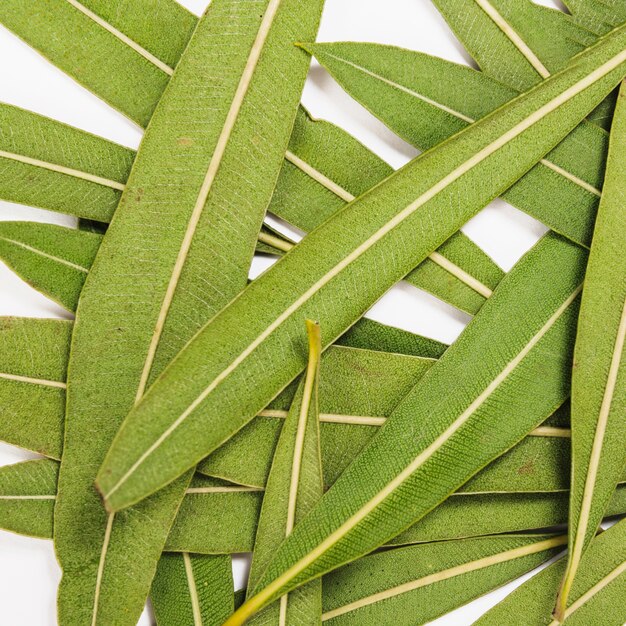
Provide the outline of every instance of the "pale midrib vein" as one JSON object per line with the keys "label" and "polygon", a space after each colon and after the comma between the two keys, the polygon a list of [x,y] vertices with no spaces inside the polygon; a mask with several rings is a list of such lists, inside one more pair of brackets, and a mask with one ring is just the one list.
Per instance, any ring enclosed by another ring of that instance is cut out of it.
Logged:
{"label": "pale midrib vein", "polygon": [[0,240],[16,246],[38,255],[81,272],[84,273],[88,273],[89,269],[59,257],[46,253],[41,250],[28,245],[22,242],[1,236],[0,235]]}
{"label": "pale midrib vein", "polygon": [[[382,426],[386,422],[387,418],[383,416],[363,416],[323,413],[320,413],[319,418],[320,422],[337,424],[352,425],[377,426]],[[529,433],[529,436],[546,437],[558,437],[567,438],[571,436],[571,430],[567,428],[544,426],[540,426]],[[289,412],[285,410],[266,409],[258,413],[258,417],[263,417],[281,419],[285,419]]]}
{"label": "pale midrib vein", "polygon": [[480,163],[572,98],[589,87],[626,61],[626,49],[619,53],[544,105],[455,169],[399,213],[322,277],[280,315],[237,357],[207,386],[185,410],[139,458],[104,497],[108,499],[164,441],[168,438],[222,381],[226,378],[268,337],[287,319],[332,279],[422,206]]}
{"label": "pale midrib vein", "polygon": [[327,621],[334,618],[359,609],[435,583],[490,567],[496,565],[541,552],[563,545],[568,541],[566,535],[516,548],[437,572],[366,597],[327,612],[322,615],[322,621]]}
{"label": "pale midrib vein", "polygon": [[300,409],[295,442],[294,446],[289,488],[287,507],[287,516],[285,530],[285,537],[288,537],[292,532],[295,525],[295,519],[297,498],[303,458],[305,436],[309,414],[310,406],[316,375],[317,363],[314,357],[310,357],[308,366]]}
{"label": "pale midrib vein", "polygon": [[[284,158],[317,182],[346,202],[352,202],[356,197],[336,183],[305,161],[288,150]],[[431,260],[472,289],[487,298],[492,294],[492,290],[454,263],[436,251],[428,255]]]}
{"label": "pale midrib vein", "polygon": [[0,372],[0,378],[3,379],[19,382],[63,389],[66,389],[66,383],[64,382],[54,381],[43,379],[34,378],[30,377]]}
{"label": "pale midrib vein", "polygon": [[586,543],[585,539],[587,534],[595,490],[608,422],[626,339],[626,300],[623,307],[611,358],[611,361],[597,423],[585,483],[576,533],[572,548],[572,555],[564,578],[563,587],[566,598],[575,575],[578,569]]}
{"label": "pale midrib vein", "polygon": [[258,241],[282,251],[287,252],[293,248],[295,244],[294,244],[279,237],[266,232],[260,231],[258,235]]}
{"label": "pale midrib vein", "polygon": [[550,73],[538,57],[515,30],[488,0],[474,0],[518,50],[531,65],[540,76],[545,79],[550,76]]}
{"label": "pale midrib vein", "polygon": [[279,590],[282,586],[304,570],[324,554],[343,538],[372,512],[426,462],[470,419],[473,414],[491,395],[499,386],[515,369],[532,349],[554,325],[576,298],[582,289],[581,284],[566,300],[514,358],[503,369],[485,389],[456,420],[385,487],[315,548],[267,586],[258,596],[269,597]]}
{"label": "pale midrib vein", "polygon": [[[307,320],[307,330],[309,337],[309,358],[299,413],[291,467],[284,538],[286,538],[294,531],[296,512],[299,485],[302,467],[305,439],[310,410],[319,368],[319,362],[321,351],[319,328]],[[279,626],[287,626],[288,593],[280,598],[279,613]]]}
{"label": "pale midrib vein", "polygon": [[220,487],[191,487],[186,490],[186,494],[200,494],[223,493],[245,493],[250,492],[252,493],[265,491],[262,489],[257,487],[239,486],[222,486]]}
{"label": "pale midrib vein", "polygon": [[108,515],[101,553],[98,564],[95,587],[91,626],[96,626],[99,604],[99,600],[106,556],[111,536],[115,514],[113,513],[108,514]]}
{"label": "pale midrib vein", "polygon": [[98,15],[86,7],[76,0],[67,0],[67,2],[79,11],[92,20],[99,26],[103,28],[166,74],[170,76],[174,74],[174,69],[159,59],[136,42],[104,20]]}
{"label": "pale midrib vein", "polygon": [[137,391],[136,402],[140,400],[145,390],[167,316],[201,216],[227,147],[233,130],[255,71],[264,45],[282,0],[270,0],[249,55],[208,167],[207,173],[199,192],[172,272],[151,340]]}
{"label": "pale midrib vein", "polygon": [[[367,74],[378,80],[384,82],[392,87],[413,95],[423,101],[468,123],[475,123],[477,120],[463,114],[459,113],[443,104],[422,95],[407,88],[401,84],[390,80],[381,75],[375,73],[362,66],[337,56],[330,53],[325,53],[336,60],[347,64],[362,72]],[[601,197],[601,191],[582,179],[547,159],[543,158],[539,162],[588,192],[596,196]],[[297,164],[288,158],[295,165]]]}
{"label": "pale midrib vein", "polygon": [[0,500],[56,500],[56,495],[0,495]]}
{"label": "pale midrib vein", "polygon": [[[626,572],[626,562],[624,562],[616,568],[592,587],[569,607],[565,610],[564,619],[569,617],[580,608],[594,596],[601,591],[621,575]],[[561,622],[556,619],[551,622],[549,626],[558,626]]]}
{"label": "pale midrib vein", "polygon": [[183,559],[187,581],[194,622],[194,626],[202,626],[203,622],[201,612],[194,573],[189,553],[183,551]]}
{"label": "pale midrib vein", "polygon": [[27,156],[0,150],[0,158],[12,160],[51,171],[108,187],[118,190],[123,191],[126,186],[122,183],[107,179],[102,177],[78,170]]}

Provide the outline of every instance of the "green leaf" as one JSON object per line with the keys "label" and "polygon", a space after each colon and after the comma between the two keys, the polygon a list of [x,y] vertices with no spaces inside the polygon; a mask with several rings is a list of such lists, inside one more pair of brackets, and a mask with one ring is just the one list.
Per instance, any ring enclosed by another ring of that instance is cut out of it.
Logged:
{"label": "green leaf", "polygon": [[[109,221],[118,203],[135,155],[134,151],[59,122],[7,104],[0,103],[0,197],[5,200],[101,221]],[[7,5],[3,2],[0,12],[4,11]]]}
{"label": "green leaf", "polygon": [[0,423],[0,440],[58,459],[60,458],[63,442],[62,422],[65,410],[65,385],[68,354],[73,322],[58,320],[0,317],[0,403],[2,407]]}
{"label": "green leaf", "polygon": [[[326,329],[324,348],[344,332],[392,285],[452,235],[459,227],[527,170],[558,141],[614,86],[624,71],[626,28],[616,30],[579,58],[574,65],[420,157],[327,220],[247,288],[192,339],[142,401],[134,407],[121,428],[98,475],[97,484],[110,510],[121,510],[163,487],[231,437],[305,368],[305,352],[301,326],[303,319],[319,319]],[[274,364],[270,373],[267,368],[268,358]]]}
{"label": "green leaf", "polygon": [[573,459],[570,510],[570,526],[569,561],[557,611],[562,616],[582,556],[595,535],[607,505],[626,464],[623,442],[626,437],[626,352],[624,348],[626,337],[626,213],[624,209],[626,190],[623,178],[626,155],[626,88],[623,83],[612,126],[605,187],[598,214],[586,275],[575,351],[572,384],[572,455]]}
{"label": "green leaf", "polygon": [[2,466],[0,470],[0,528],[20,534],[42,538],[51,538],[53,529],[53,509],[57,492],[58,462],[47,459],[43,459]]}
{"label": "green leaf", "polygon": [[[477,119],[483,118],[519,93],[472,69],[414,51],[368,43],[323,43],[304,45],[346,90],[401,137],[421,149],[430,148]],[[535,167],[502,196],[505,200],[543,222],[552,229],[580,244],[589,246],[602,183],[607,143],[607,134],[592,124],[585,123],[579,126]]]}
{"label": "green leaf", "polygon": [[[231,624],[236,624],[270,600],[299,585],[375,549],[424,516],[490,462],[512,447],[564,402],[568,394],[573,343],[586,256],[582,249],[550,233],[509,273],[457,341],[397,406],[385,425],[281,547],[248,602]],[[473,363],[471,374],[467,370],[467,362]]]}
{"label": "green leaf", "polygon": [[[621,521],[595,539],[582,559],[580,572],[573,584],[563,623],[569,626],[622,626],[626,619],[626,609],[623,601],[624,587],[626,580],[626,521]],[[564,558],[536,574],[475,622],[475,626],[499,626],[505,623],[512,626],[558,626],[559,622],[550,615],[566,564]]]}
{"label": "green leaf", "polygon": [[538,5],[528,0],[432,0],[436,6],[483,72],[501,82],[519,91],[527,90],[551,74],[560,70],[576,55],[596,41],[597,35],[577,24],[575,19],[562,11]]}
{"label": "green leaf", "polygon": [[[605,34],[626,21],[626,15],[621,7],[617,8],[615,0],[598,2],[585,0],[574,0],[566,3],[572,13],[571,17],[564,12],[545,7],[528,0],[433,0],[454,32],[485,73],[509,86],[519,89],[527,89],[549,73],[560,69],[586,45],[591,44],[598,35]],[[605,129],[609,129],[615,102],[614,92],[591,112],[587,119]]]}
{"label": "green leaf", "polygon": [[[450,497],[427,516],[390,541],[389,545],[403,545],[545,528],[563,524],[567,521],[568,493],[514,494],[469,494]],[[227,554],[252,551],[263,494],[260,489],[240,486],[197,475],[192,480],[167,540],[166,549],[175,552],[192,552],[206,554]],[[52,538],[54,501],[50,496],[56,494],[56,477],[53,481],[46,476],[56,476],[58,466],[56,462],[44,459],[5,466],[0,469],[0,528],[28,536]],[[626,486],[620,485],[613,497],[606,515],[626,514]],[[20,507],[15,506],[16,495],[20,502]]]}
{"label": "green leaf", "polygon": [[[108,142],[26,111],[0,104],[0,116],[4,114],[11,149],[18,152],[8,154],[6,174],[7,188],[6,199],[15,199],[15,177],[24,191],[23,202],[39,205],[46,204],[33,191],[61,188],[72,199],[73,205],[67,210],[74,215],[95,217],[105,222],[110,221],[114,207],[112,203],[94,206],[93,198],[99,198],[99,188],[111,184],[118,190],[110,200],[117,202],[128,176],[119,176],[123,183],[107,181],[105,177],[123,168],[117,161],[123,155],[125,169],[129,169],[134,153]],[[331,213],[343,206],[346,198],[354,198],[349,190],[367,190],[393,171],[389,166],[342,130],[330,123],[312,120],[304,110],[300,108],[290,147],[279,176],[271,208],[283,219],[288,215],[295,220],[293,225],[306,230],[320,224]],[[406,277],[408,281],[471,314],[475,313],[502,277],[503,272],[482,250],[461,233],[456,233],[445,245]],[[16,267],[25,278],[55,300],[61,300],[70,311],[77,305],[74,299],[64,302],[65,291],[79,292],[85,278],[85,272],[78,270],[72,275],[67,269],[63,284],[41,285],[34,269],[45,274],[45,268],[40,265],[34,267]],[[291,242],[265,224],[259,235],[257,251],[281,255],[291,248]],[[55,235],[61,253],[62,233],[68,233],[68,246],[75,250],[77,235],[69,229],[57,230]],[[347,178],[342,174],[344,159],[348,159],[357,174]],[[31,145],[33,135],[46,137],[43,150]],[[16,162],[26,170],[19,176],[12,168]],[[69,162],[83,169],[68,170],[63,164]],[[45,207],[59,210],[58,202],[49,202]],[[103,231],[93,225],[98,222],[91,222],[88,231]],[[331,176],[348,185],[344,190]],[[91,252],[93,244],[86,238],[86,245]],[[328,203],[328,194],[334,198],[334,202]],[[297,173],[295,182],[292,171]]]}
{"label": "green leaf", "polygon": [[[366,192],[394,172],[390,166],[343,130],[328,122],[312,119],[302,107],[297,117],[283,167],[269,209],[283,219],[305,232],[313,230],[354,198]],[[475,314],[502,278],[503,272],[485,253],[462,233],[458,232],[406,276],[405,280],[468,313]],[[351,163],[347,169],[344,163]]]}
{"label": "green leaf", "polygon": [[[321,443],[325,485],[331,485],[377,430],[376,424],[380,425],[398,403],[433,364],[434,360],[331,345],[322,358],[322,374],[320,384],[320,409],[323,413]],[[298,383],[293,383],[251,422],[225,444],[199,464],[198,471],[237,483],[261,487],[265,486],[284,419],[294,400]]]}
{"label": "green leaf", "polygon": [[160,559],[152,586],[150,596],[156,620],[157,626],[208,626],[221,624],[234,610],[234,591],[232,573],[232,565],[230,556],[205,556],[186,553],[178,554],[166,554]]}
{"label": "green leaf", "polygon": [[626,20],[626,6],[619,0],[564,0],[564,3],[572,15],[574,20],[593,31],[600,34],[604,34],[622,23]]}
{"label": "green leaf", "polygon": [[[434,363],[430,361],[410,357],[342,348],[331,346],[322,360],[321,400],[321,445],[325,487],[331,486],[376,433],[396,406]],[[545,426],[538,429],[504,456],[494,462],[464,487],[463,491],[483,492],[536,491],[554,491],[567,489],[569,485],[569,428]],[[281,422],[286,416],[294,395],[294,384],[286,390],[242,430],[198,465],[198,472],[240,484],[264,488],[281,428]]]}
{"label": "green leaf", "polygon": [[399,626],[413,626],[426,623],[508,582],[534,568],[556,554],[566,542],[566,537],[533,535],[525,536],[511,536],[456,540],[394,549],[364,557],[324,577],[323,613],[321,621],[332,626],[393,623]]}
{"label": "green leaf", "polygon": [[173,0],[145,0],[133,3],[122,0],[6,0],[0,4],[0,22],[72,77],[143,127],[147,124],[196,26],[198,19]]}
{"label": "green leaf", "polygon": [[335,345],[341,345],[351,347],[405,355],[437,359],[444,353],[448,346],[436,340],[420,336],[404,330],[385,325],[367,318],[361,318],[356,324],[351,327],[341,336],[336,340]]}
{"label": "green leaf", "polygon": [[[269,210],[306,231],[313,228],[355,196],[364,192],[393,172],[389,166],[341,129],[327,122],[314,121],[301,107],[286,157]],[[63,58],[52,55],[54,61],[76,78],[83,72],[92,91],[108,100],[107,93],[101,89],[102,55],[125,68],[126,55],[135,53],[135,63],[146,64],[145,47],[158,57],[173,59],[171,66],[176,64],[182,41],[190,35],[189,20],[196,19],[186,14],[177,17],[169,0],[160,8],[159,15],[170,28],[165,32],[155,34],[144,20],[146,8],[143,2],[125,2],[123,9],[114,10],[119,0],[110,7],[101,0],[91,0],[87,5],[87,11],[69,11],[65,2],[51,2],[46,17],[46,27],[59,34],[53,43],[40,36],[39,14],[28,20],[34,10],[29,6],[24,7],[20,18],[13,15],[4,22],[27,41],[45,53],[48,46],[56,50],[63,40],[69,18],[83,38],[97,37],[98,45],[80,50],[82,63],[63,63]],[[502,272],[477,246],[461,234],[455,234],[454,262],[442,256],[442,251],[428,259],[422,268],[408,275],[409,281],[473,315],[500,279]],[[135,93],[138,86],[130,72],[116,77],[124,87],[123,94],[130,95],[128,107],[149,94],[157,94],[165,88],[161,74],[142,76],[149,83],[141,92]],[[59,150],[36,154],[47,175],[65,161],[58,162],[57,152],[67,152],[73,141],[66,141]],[[22,126],[27,132],[30,125],[55,129],[61,125],[23,110]],[[94,145],[92,151],[98,149],[105,153],[108,148],[104,140],[89,136]],[[106,205],[96,219],[109,221],[114,206]],[[28,172],[33,177],[43,174],[38,168],[31,167]],[[55,174],[63,186],[68,187],[67,176]],[[73,207],[73,214],[94,217],[91,213],[83,215],[80,207]],[[30,146],[32,132],[20,140]],[[86,133],[70,128],[80,139]],[[73,172],[80,177],[93,175],[85,172]],[[65,46],[71,49],[75,42],[69,41]],[[352,164],[352,168],[345,168],[346,159]],[[12,133],[19,126],[11,124]],[[15,158],[23,158],[20,151]],[[0,8],[0,21],[4,17]]]}
{"label": "green leaf", "polygon": [[71,311],[76,309],[82,286],[94,259],[102,238],[97,234],[54,225],[25,222],[4,222],[0,223],[0,258],[20,276],[36,289]]}
{"label": "green leaf", "polygon": [[[321,341],[319,325],[307,320],[307,330],[309,341],[309,359],[306,373],[299,387],[280,434],[266,488],[256,533],[248,586],[252,588],[272,558],[274,552],[319,500],[323,492],[319,429],[318,385],[320,367]],[[322,583],[317,579],[288,595],[250,620],[249,625],[272,624],[308,624],[319,623],[322,611]]]}
{"label": "green leaf", "polygon": [[[59,620],[80,624],[134,623],[141,612],[164,543],[189,480],[189,474],[155,498],[119,516],[106,511],[92,481],[122,418],[174,355],[198,329],[245,286],[257,236],[279,172],[309,64],[308,57],[291,42],[316,33],[323,2],[310,2],[305,12],[297,0],[262,0],[251,5],[230,0],[215,0],[204,15],[153,116],[118,207],[82,291],[73,336],[69,370],[65,439],[55,514],[55,548],[64,573],[59,590]],[[134,568],[128,566],[128,554],[132,552]]]}
{"label": "green leaf", "polygon": [[[322,412],[321,445],[326,487],[330,486],[374,435],[397,404],[435,362],[429,359],[335,346],[331,346],[322,358],[321,405]],[[562,427],[568,425],[569,413],[561,411],[567,417],[555,426],[542,427],[504,456],[493,463],[462,489],[466,492],[553,491],[567,488],[569,467],[569,430]],[[200,464],[198,471],[240,484],[264,488],[283,421],[293,400],[297,383],[290,386],[239,433]],[[5,437],[16,445],[31,449],[30,441],[53,442],[39,445],[36,451],[59,458],[61,452],[64,394],[60,391],[57,411],[48,413],[30,431],[7,416],[0,439],[15,425],[15,435]],[[65,322],[66,333],[47,344],[46,350],[61,353],[68,349],[70,324]],[[50,324],[47,320],[28,320],[30,329]],[[30,402],[21,397],[21,405],[32,407],[37,400],[36,394]],[[23,323],[15,332],[23,333]],[[31,393],[39,393],[36,386]]]}

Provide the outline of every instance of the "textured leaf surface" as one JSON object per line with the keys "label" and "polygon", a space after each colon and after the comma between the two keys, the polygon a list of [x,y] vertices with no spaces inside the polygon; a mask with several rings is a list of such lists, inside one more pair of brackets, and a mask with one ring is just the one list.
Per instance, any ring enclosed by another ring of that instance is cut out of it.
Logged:
{"label": "textured leaf surface", "polygon": [[324,577],[323,613],[322,621],[333,626],[394,623],[400,626],[413,626],[426,623],[502,585],[532,569],[556,554],[566,542],[566,537],[533,535],[525,536],[491,537],[442,542],[394,549],[367,556]]}
{"label": "textured leaf surface", "polygon": [[0,468],[0,528],[20,534],[43,538],[51,538],[53,525],[53,508],[56,497],[58,472],[59,465],[56,461],[45,459],[4,466]]}
{"label": "textured leaf surface", "polygon": [[623,442],[626,437],[626,279],[626,185],[624,181],[624,164],[626,160],[626,87],[622,86],[613,121],[605,186],[598,214],[586,275],[575,351],[572,384],[572,455],[573,461],[570,512],[570,557],[558,610],[563,611],[568,593],[584,552],[595,535],[607,504],[626,465]]}
{"label": "textured leaf surface", "polygon": [[[289,589],[367,553],[389,540],[425,515],[492,460],[513,446],[565,401],[568,394],[573,343],[586,255],[581,248],[555,235],[548,235],[512,270],[455,343],[398,405],[385,425],[281,547],[256,588],[258,595],[242,607],[240,615]],[[471,374],[467,373],[467,362],[473,363]]]}
{"label": "textured leaf surface", "polygon": [[[101,221],[109,221],[118,203],[134,157],[134,152],[129,149],[56,121],[16,107],[1,103],[0,108],[0,197],[5,200]],[[7,6],[3,3],[0,12],[4,11]],[[22,10],[12,9],[16,13],[22,14]]]}
{"label": "textured leaf surface", "polygon": [[[424,518],[390,541],[388,545],[403,545],[545,528],[567,523],[567,493],[539,493],[535,494],[517,494],[461,495],[451,497]],[[263,494],[259,489],[239,486],[197,475],[189,487],[167,541],[166,549],[175,552],[193,552],[207,554],[228,554],[252,551]],[[20,534],[52,539],[54,500],[58,462],[43,459],[6,466],[0,470],[0,483],[2,487],[0,502],[0,527]],[[626,488],[620,484],[607,510],[607,515],[626,514]],[[20,499],[20,507],[15,507],[15,495]]]}
{"label": "textured leaf surface", "polygon": [[520,91],[528,89],[550,74],[562,69],[571,58],[598,39],[596,34],[579,25],[574,18],[559,10],[541,6],[528,0],[432,0],[458,37],[484,72],[502,83]]}
{"label": "textured leaf surface", "polygon": [[63,440],[62,424],[65,408],[65,386],[68,353],[73,323],[69,321],[4,317],[0,322],[0,440],[58,459],[61,455]]}
{"label": "textured leaf surface", "polygon": [[[572,13],[571,17],[564,12],[539,5],[529,0],[433,0],[457,36],[485,73],[508,85],[522,89],[530,87],[548,74],[563,67],[571,57],[579,52],[582,47],[593,42],[595,38],[624,23],[626,15],[622,6],[618,8],[619,0],[600,1],[576,0],[565,3]],[[609,129],[615,101],[613,93],[591,112],[588,119],[603,128]]]}
{"label": "textured leaf surface", "polygon": [[[616,30],[564,72],[477,123],[436,149],[424,154],[324,223],[264,274],[199,332],[126,419],[96,480],[111,510],[120,510],[162,488],[229,438],[259,411],[305,367],[302,319],[319,319],[326,329],[325,347],[357,320],[388,288],[459,229],[462,224],[522,174],[557,142],[618,82],[624,69],[626,30]],[[251,380],[260,380],[245,396],[237,392]],[[275,365],[270,374],[264,365],[270,358]],[[267,292],[276,294],[271,303],[267,302]],[[222,343],[229,336],[228,347]]]}
{"label": "textured leaf surface", "polygon": [[[312,230],[357,196],[362,194],[394,172],[390,166],[343,130],[328,122],[312,119],[305,110],[300,109],[292,134],[285,160],[269,210],[305,232]],[[404,278],[408,282],[471,314],[475,314],[501,279],[503,272],[483,251],[459,231]]]}
{"label": "textured leaf surface", "polygon": [[[394,131],[409,142],[421,149],[429,148],[475,120],[483,117],[515,96],[516,91],[475,70],[414,51],[368,43],[323,43],[305,45],[346,90]],[[606,133],[592,124],[584,123],[574,131],[523,178],[503,195],[504,199],[545,223],[551,228],[578,243],[589,245],[602,184],[607,143]]]}
{"label": "textured leaf surface", "polygon": [[198,19],[173,0],[144,0],[130,4],[124,0],[6,0],[0,6],[0,22],[79,82],[136,122],[146,126],[197,23]]}
{"label": "textured leaf surface", "polygon": [[82,287],[101,242],[101,236],[94,233],[61,227],[56,225],[25,222],[0,222],[0,258],[20,276],[33,287],[71,311],[75,311]]}
{"label": "textured leaf surface", "polygon": [[[55,547],[64,572],[59,594],[59,613],[62,624],[134,623],[142,610],[158,560],[190,475],[170,486],[163,494],[119,516],[107,513],[93,484],[94,476],[122,418],[167,363],[203,323],[245,286],[257,236],[285,151],[308,66],[308,57],[291,43],[305,35],[315,36],[322,2],[302,4],[299,0],[261,0],[251,3],[217,0],[207,9],[152,118],[119,205],[82,292],[75,325],[69,371],[65,442],[55,516]],[[130,568],[128,553],[134,554]]]}
{"label": "textured leaf surface", "polygon": [[[299,386],[281,432],[272,463],[257,527],[248,587],[253,588],[278,547],[319,500],[323,492],[322,470],[320,449],[318,387],[320,367],[321,341],[319,325],[307,320],[307,330],[309,341],[309,359],[305,376]],[[322,611],[322,586],[320,580],[316,580],[285,596],[250,620],[249,625],[305,625],[319,623]]]}
{"label": "textured leaf surface", "polygon": [[[312,229],[356,195],[360,195],[392,172],[390,167],[344,131],[330,123],[312,120],[304,110],[300,109],[270,210],[305,231]],[[82,12],[73,15],[79,29],[99,27],[101,39],[98,46],[81,50],[84,63],[80,66],[60,65],[76,78],[79,69],[88,75],[90,88],[107,99],[99,88],[101,66],[97,60],[102,54],[121,63],[119,45],[120,35],[126,45],[123,54],[134,53],[138,64],[147,60],[142,46],[149,42],[148,49],[152,51],[161,46],[157,57],[174,59],[172,68],[177,61],[182,41],[189,36],[189,20],[196,19],[188,14],[177,16],[168,0],[161,8],[166,14],[169,31],[153,33],[143,17],[145,6],[140,2],[126,2],[123,11],[115,11],[117,1],[110,8],[100,0],[93,0],[85,6],[95,13],[96,20]],[[441,250],[423,263],[421,267],[407,277],[409,281],[469,313],[475,313],[501,277],[502,271],[477,246],[461,234],[454,234],[453,259],[444,257]],[[66,18],[67,7],[53,1],[48,8],[47,20],[55,31]],[[37,38],[33,39],[32,24],[10,19],[8,25],[37,48],[43,45]],[[130,98],[133,102],[150,92],[153,96],[166,87],[160,74],[152,75],[146,74],[143,78],[151,88]],[[54,122],[24,111],[21,127],[27,132],[31,127]],[[137,87],[130,74],[117,77],[123,82],[127,94],[134,94]],[[112,207],[106,206],[98,219],[109,221]],[[55,149],[67,151],[72,140]],[[111,29],[117,30],[118,38],[111,38]],[[107,150],[106,142],[99,140],[103,145],[96,147]],[[345,169],[346,159],[353,165]],[[27,16],[34,9],[26,7]],[[276,252],[266,247],[265,252]],[[60,182],[67,184],[64,176]]]}
{"label": "textured leaf surface", "polygon": [[[563,623],[569,626],[622,626],[626,619],[626,606],[623,601],[624,587],[626,580],[626,522],[622,521],[597,537],[583,557],[579,576],[575,578]],[[518,588],[476,622],[476,626],[499,626],[504,623],[514,626],[558,626],[559,622],[551,616],[554,600],[566,566],[564,558],[537,574]]]}
{"label": "textured leaf surface", "polygon": [[204,556],[185,553],[179,554],[166,554],[160,558],[155,577],[152,584],[150,596],[156,620],[157,626],[218,626],[234,611],[234,598],[231,556]]}
{"label": "textured leaf surface", "polygon": [[[337,346],[330,346],[322,360],[321,405],[322,410],[321,441],[325,485],[330,486],[374,435],[397,404],[433,364],[434,360]],[[560,410],[564,418],[551,418],[557,425],[535,429],[534,436],[525,440],[504,456],[494,462],[462,488],[463,492],[557,491],[568,489],[569,455],[568,410]],[[235,483],[264,488],[283,421],[293,400],[297,382],[290,386],[244,429],[200,464],[197,470]],[[13,438],[0,432],[0,440],[5,438],[15,445],[32,448],[32,441],[53,442],[38,446],[38,451],[48,456],[60,458],[63,420],[63,404],[61,400],[57,411],[50,412],[29,431],[7,414],[4,431],[15,430]],[[67,332],[50,342],[46,349],[59,353],[67,350],[69,342],[69,322]],[[43,325],[35,320],[31,320],[31,325]],[[38,401],[35,394],[31,402]],[[38,394],[37,387],[31,393]]]}

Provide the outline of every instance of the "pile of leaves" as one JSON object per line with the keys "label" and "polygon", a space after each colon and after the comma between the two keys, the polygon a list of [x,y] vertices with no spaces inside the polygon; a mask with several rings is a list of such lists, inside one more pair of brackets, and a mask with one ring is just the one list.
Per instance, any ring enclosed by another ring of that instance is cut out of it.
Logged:
{"label": "pile of leaves", "polygon": [[[481,71],[408,50],[366,43],[314,43],[324,0],[213,0],[200,21],[172,0],[2,0],[0,22],[72,77],[147,130],[138,153],[14,106],[0,105],[0,198],[78,217],[79,228],[1,221],[0,258],[31,285],[76,314],[75,320],[0,319],[0,439],[46,457],[0,468],[0,527],[53,541],[63,575],[57,598],[60,625],[135,624],[149,595],[159,626],[229,624],[423,624],[564,553],[559,559],[526,582],[480,619],[478,624],[623,624],[626,620],[626,520],[598,534],[604,518],[626,513],[626,360],[623,352],[626,333],[626,87],[615,93],[626,72],[626,4],[621,0],[565,0],[569,14],[522,0],[434,0]],[[358,102],[423,153],[397,172],[330,122],[313,120],[299,103],[312,54]],[[363,318],[364,313],[401,278],[474,316],[451,347]],[[551,229],[507,275],[459,229],[498,195]],[[247,591],[233,593],[231,554],[253,552]],[[307,234],[296,244],[263,222],[268,212]],[[255,281],[247,281],[254,253],[282,257]]]}

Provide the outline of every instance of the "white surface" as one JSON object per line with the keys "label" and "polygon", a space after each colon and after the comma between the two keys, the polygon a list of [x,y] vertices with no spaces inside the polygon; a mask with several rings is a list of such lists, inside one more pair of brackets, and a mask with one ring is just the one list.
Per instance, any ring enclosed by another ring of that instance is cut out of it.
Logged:
{"label": "white surface", "polygon": [[[57,119],[132,147],[137,147],[141,138],[141,130],[51,65],[6,30],[0,27],[0,101],[11,103]],[[441,56],[455,62],[470,63],[469,58],[428,0],[327,0],[319,37],[323,41],[357,40],[393,44]],[[0,530],[0,623],[15,626],[46,626],[55,624],[55,595],[60,573],[50,542],[24,538]],[[314,115],[334,122],[346,129],[396,168],[417,154],[416,150],[399,139],[364,109],[349,98],[318,65],[313,64],[303,97],[304,104]],[[399,285],[373,307],[369,317],[447,342],[453,341],[469,320],[467,316],[408,285]],[[464,231],[506,270],[546,231],[543,226],[501,201],[496,201],[464,227]],[[0,314],[37,317],[70,317],[61,308],[35,292],[0,263]],[[434,622],[438,626],[459,626],[470,623],[513,588],[509,585]],[[30,220],[70,225],[74,220],[54,213],[0,202],[0,220]],[[17,462],[34,456],[7,445],[0,443],[0,465]],[[205,0],[179,0],[198,15],[209,2]],[[245,562],[238,562],[235,567],[237,587],[243,586]],[[254,276],[266,267],[258,260],[253,267]],[[151,624],[150,618],[144,613],[140,625]],[[542,4],[556,6],[551,0],[542,0]]]}

